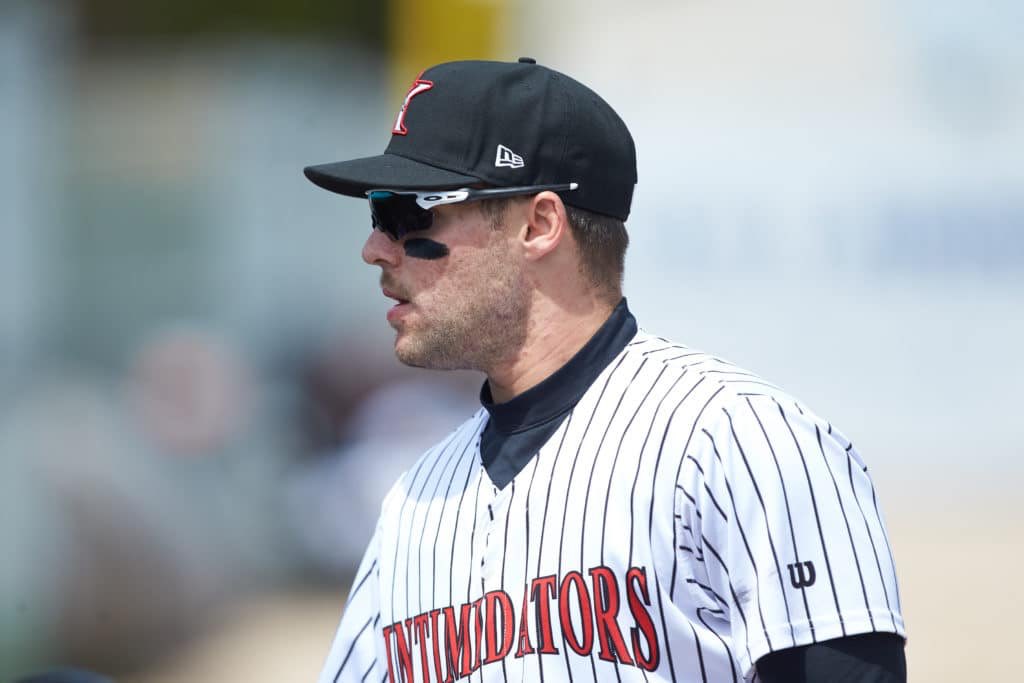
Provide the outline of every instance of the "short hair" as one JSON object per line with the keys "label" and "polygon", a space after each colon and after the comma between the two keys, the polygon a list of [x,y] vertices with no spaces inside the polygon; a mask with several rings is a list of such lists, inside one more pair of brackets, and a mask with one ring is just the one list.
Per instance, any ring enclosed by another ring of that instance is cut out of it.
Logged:
{"label": "short hair", "polygon": [[[625,259],[629,238],[624,222],[619,219],[565,204],[570,230],[578,246],[580,255],[580,272],[593,287],[600,289],[614,304],[621,298]],[[480,202],[481,213],[490,221],[492,229],[499,229],[503,226],[507,207],[518,198],[486,199]]]}

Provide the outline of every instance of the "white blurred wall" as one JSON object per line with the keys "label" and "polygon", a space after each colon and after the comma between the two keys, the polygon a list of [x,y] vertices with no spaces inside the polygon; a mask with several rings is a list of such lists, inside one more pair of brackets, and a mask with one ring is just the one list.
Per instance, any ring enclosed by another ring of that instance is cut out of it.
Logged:
{"label": "white blurred wall", "polygon": [[734,2],[538,3],[523,18],[525,42],[517,49],[592,86],[617,108],[637,138],[640,180],[629,225],[632,243],[627,265],[627,293],[644,326],[720,353],[789,387],[877,450],[883,472],[905,468],[902,478],[937,457],[954,472],[985,468],[991,485],[1001,482],[1005,468],[1017,469],[1023,431],[1007,391],[1024,380],[1024,175],[1024,44],[1010,26],[1020,26],[1024,11],[1015,3],[829,2],[790,0],[769,5]]}

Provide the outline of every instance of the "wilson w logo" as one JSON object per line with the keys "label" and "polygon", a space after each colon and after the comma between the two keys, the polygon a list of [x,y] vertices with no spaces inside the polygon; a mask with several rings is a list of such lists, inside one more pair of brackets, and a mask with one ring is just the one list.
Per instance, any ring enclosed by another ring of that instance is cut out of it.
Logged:
{"label": "wilson w logo", "polygon": [[806,561],[787,565],[791,581],[794,588],[801,589],[808,587],[814,584],[817,575],[812,561]]}

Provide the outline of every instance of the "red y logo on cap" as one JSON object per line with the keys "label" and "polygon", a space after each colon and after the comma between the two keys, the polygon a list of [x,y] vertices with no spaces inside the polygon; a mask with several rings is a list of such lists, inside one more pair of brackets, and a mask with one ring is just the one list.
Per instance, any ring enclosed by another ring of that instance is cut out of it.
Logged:
{"label": "red y logo on cap", "polygon": [[410,102],[413,97],[432,88],[434,82],[423,80],[417,77],[406,96],[398,114],[393,129],[393,134],[402,135],[406,135],[408,132],[404,122],[405,116]]}

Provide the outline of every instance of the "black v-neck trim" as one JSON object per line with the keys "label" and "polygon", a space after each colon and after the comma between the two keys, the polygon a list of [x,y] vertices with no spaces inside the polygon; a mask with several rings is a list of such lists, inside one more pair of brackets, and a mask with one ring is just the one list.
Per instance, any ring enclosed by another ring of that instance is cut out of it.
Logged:
{"label": "black v-neck trim", "polygon": [[488,381],[483,382],[479,400],[491,416],[481,436],[481,459],[495,485],[502,489],[527,464],[558,427],[561,418],[572,409],[600,374],[637,333],[637,324],[623,297],[608,319],[586,344],[562,367],[534,387],[506,402],[498,404],[493,402]]}

